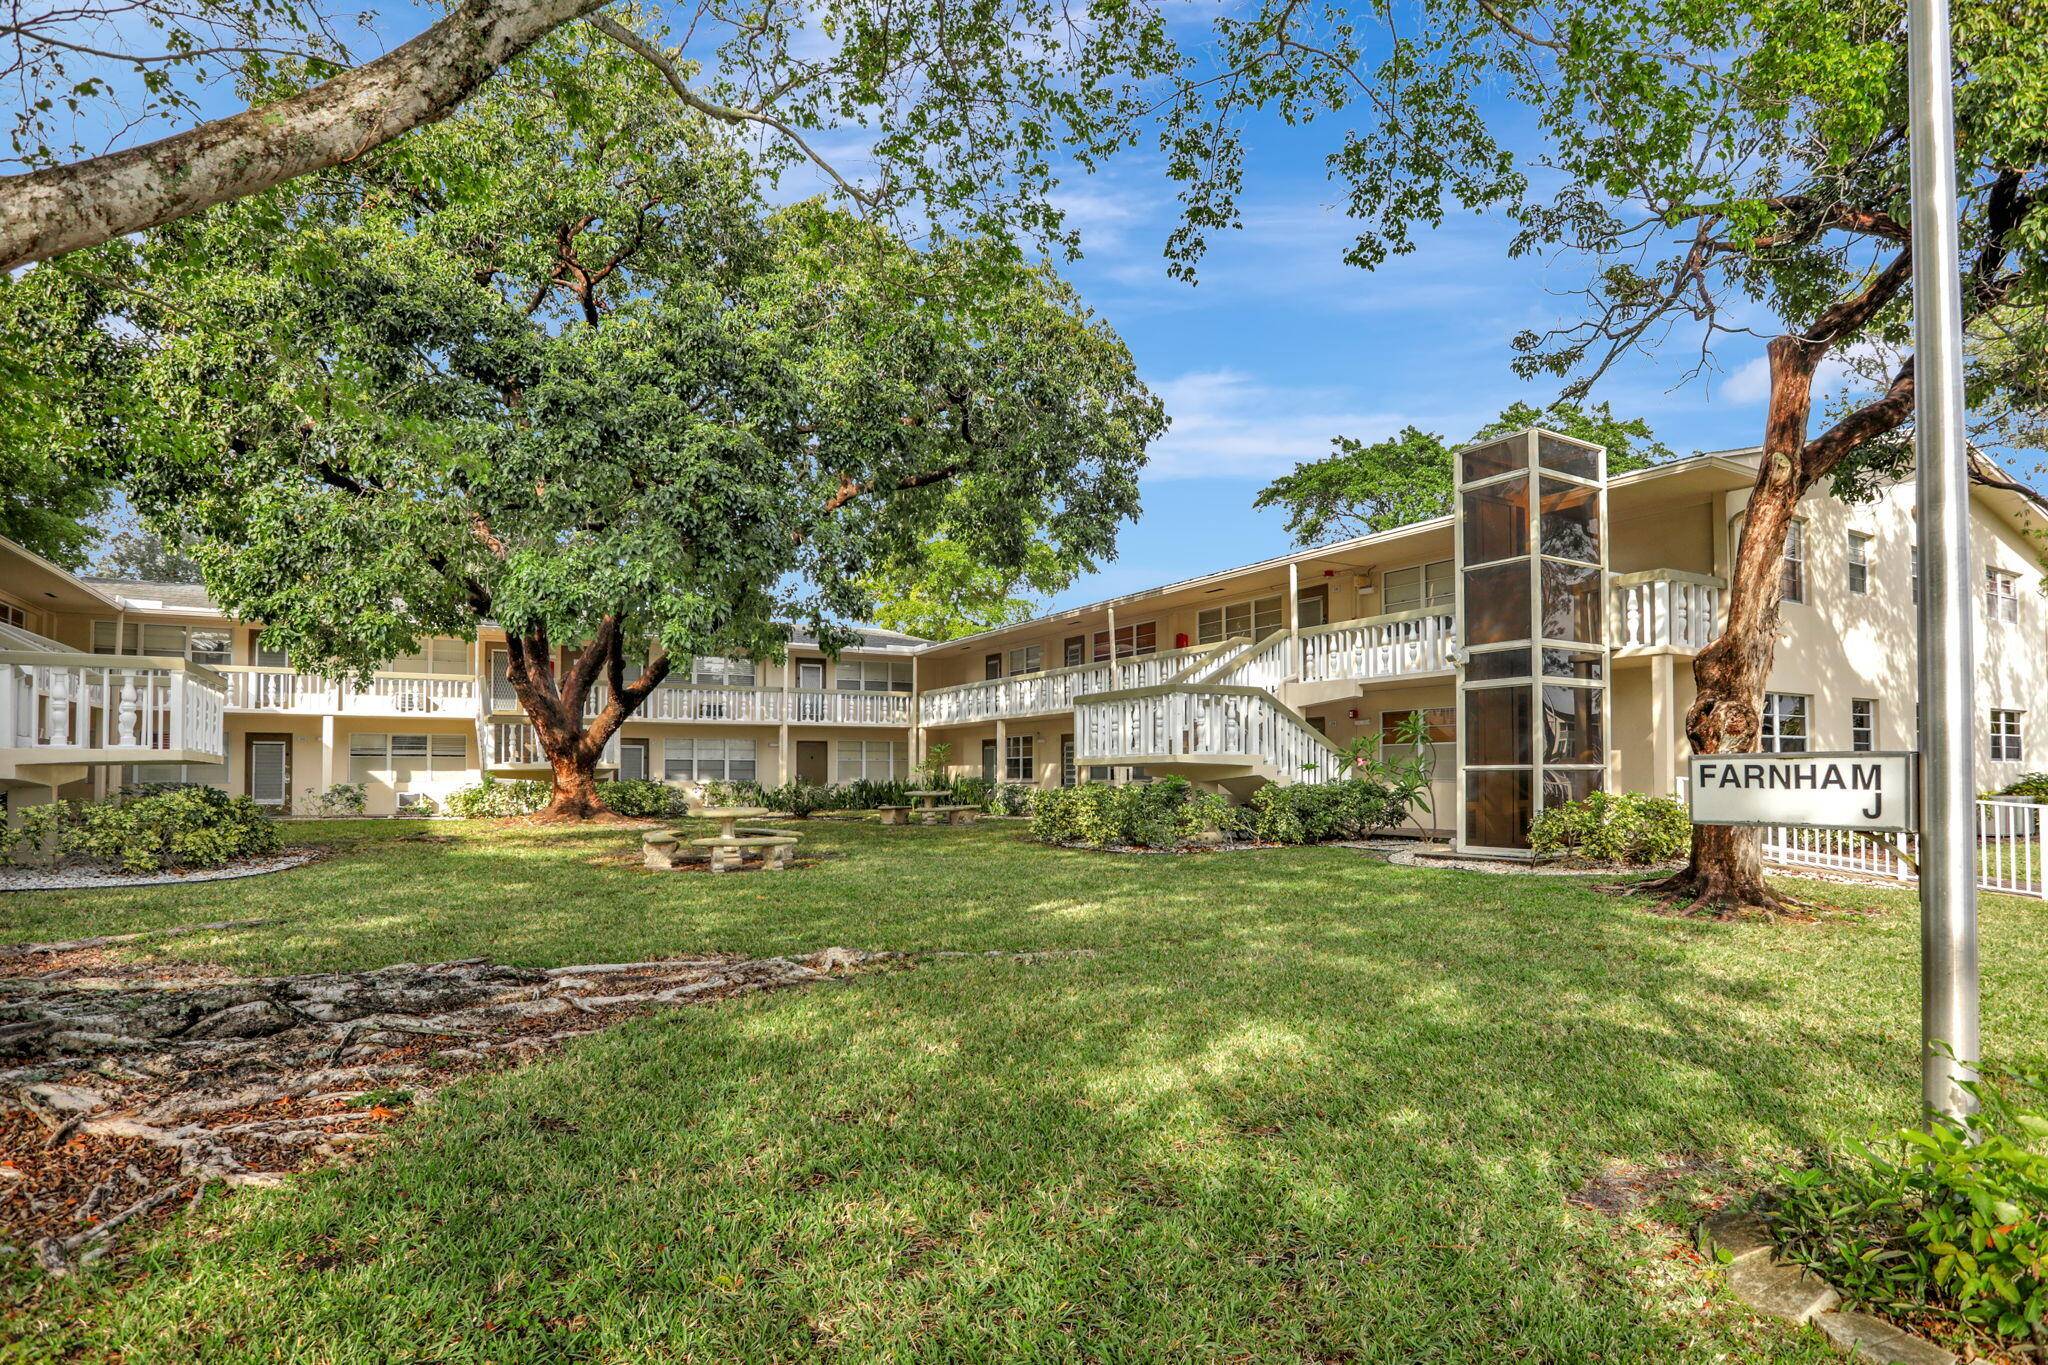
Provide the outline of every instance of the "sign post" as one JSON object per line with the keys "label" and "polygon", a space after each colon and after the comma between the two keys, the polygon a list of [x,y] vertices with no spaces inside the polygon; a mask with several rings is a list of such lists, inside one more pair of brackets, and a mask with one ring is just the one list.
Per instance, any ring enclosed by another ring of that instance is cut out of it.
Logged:
{"label": "sign post", "polygon": [[1969,487],[1963,420],[1962,349],[1949,0],[1908,0],[1909,130],[1915,361],[1917,517],[1924,577],[1919,640],[1926,792],[1920,873],[1922,920],[1922,1099],[1927,1112],[1958,1117],[1973,1107],[1958,1083],[1970,1078],[1979,1053],[1978,973],[1974,783],[1974,722]]}

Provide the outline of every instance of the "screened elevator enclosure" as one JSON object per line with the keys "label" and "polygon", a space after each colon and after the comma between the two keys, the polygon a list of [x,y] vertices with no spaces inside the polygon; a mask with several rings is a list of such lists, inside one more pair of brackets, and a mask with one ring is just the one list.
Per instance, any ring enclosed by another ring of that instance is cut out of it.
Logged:
{"label": "screened elevator enclosure", "polygon": [[1454,533],[1457,568],[1458,673],[1458,847],[1507,854],[1528,852],[1530,824],[1541,810],[1605,787],[1608,684],[1605,455],[1600,447],[1544,431],[1529,430],[1458,452]]}

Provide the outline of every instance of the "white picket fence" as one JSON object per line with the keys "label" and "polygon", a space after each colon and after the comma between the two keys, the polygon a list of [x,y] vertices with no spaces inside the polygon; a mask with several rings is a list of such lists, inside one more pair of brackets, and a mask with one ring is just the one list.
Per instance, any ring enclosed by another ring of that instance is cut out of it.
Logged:
{"label": "white picket fence", "polygon": [[[1762,854],[1767,861],[1793,867],[1804,867],[1908,882],[1916,880],[1919,846],[1917,834],[1877,836],[1856,831],[1767,826],[1762,832]],[[2032,802],[1998,799],[1979,799],[1977,805],[1978,887],[1983,890],[2048,899],[2048,861],[2044,861],[2043,824],[2048,808]]]}

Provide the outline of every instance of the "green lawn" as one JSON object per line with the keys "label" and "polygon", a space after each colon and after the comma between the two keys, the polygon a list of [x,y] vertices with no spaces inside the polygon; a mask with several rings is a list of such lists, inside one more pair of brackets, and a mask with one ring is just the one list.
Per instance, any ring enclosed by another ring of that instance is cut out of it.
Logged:
{"label": "green lawn", "polygon": [[[709,1361],[829,1358],[1358,1361],[1815,1361],[1833,1359],[1817,1337],[1755,1322],[1669,1234],[1691,1193],[1736,1185],[1761,1160],[1911,1116],[1917,1089],[1917,925],[1911,895],[1804,883],[1801,893],[1878,912],[1793,925],[1707,924],[1663,918],[1565,879],[1401,870],[1337,848],[1164,858],[1046,851],[1010,825],[928,830],[811,822],[805,847],[843,855],[784,876],[653,875],[627,864],[638,835],[391,823],[294,827],[294,837],[334,842],[334,859],[280,876],[172,890],[0,897],[0,939],[39,939],[260,914],[277,924],[165,941],[157,951],[259,972],[471,956],[540,965],[725,949],[1076,950],[1035,959],[923,958],[914,969],[647,1017],[522,1071],[466,1081],[409,1121],[366,1164],[219,1203],[115,1270],[57,1286],[13,1280],[15,1345],[26,1355],[153,1360]],[[2006,1056],[2048,1054],[2048,906],[1986,897],[1982,935],[1988,1047]],[[1615,1218],[1568,1204],[1565,1195],[1608,1164],[1692,1154],[1726,1167],[1644,1212]]]}

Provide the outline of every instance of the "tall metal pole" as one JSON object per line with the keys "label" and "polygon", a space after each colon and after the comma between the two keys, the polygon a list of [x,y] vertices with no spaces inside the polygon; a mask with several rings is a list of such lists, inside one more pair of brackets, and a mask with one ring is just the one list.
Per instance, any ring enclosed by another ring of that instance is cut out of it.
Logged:
{"label": "tall metal pole", "polygon": [[1916,390],[1916,469],[1923,584],[1919,646],[1924,732],[1922,874],[1922,1099],[1929,1112],[1959,1117],[1971,1104],[1957,1082],[1970,1077],[1979,1054],[1979,970],[1977,945],[1973,621],[1969,491],[1963,408],[1961,319],[1949,0],[1909,0],[1909,99]]}

